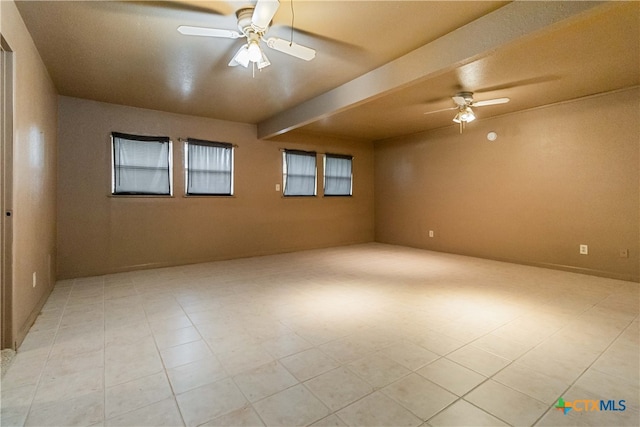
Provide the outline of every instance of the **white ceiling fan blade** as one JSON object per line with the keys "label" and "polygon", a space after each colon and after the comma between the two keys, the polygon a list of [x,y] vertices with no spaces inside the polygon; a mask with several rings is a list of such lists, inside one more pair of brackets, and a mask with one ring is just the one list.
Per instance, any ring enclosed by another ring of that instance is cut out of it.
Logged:
{"label": "white ceiling fan blade", "polygon": [[452,98],[455,103],[460,106],[462,106],[466,105],[466,99],[462,96],[453,96]]}
{"label": "white ceiling fan blade", "polygon": [[236,31],[230,30],[207,28],[201,27],[183,26],[179,26],[177,31],[184,35],[191,35],[209,37],[213,37],[228,38],[235,39],[240,37],[240,34]]}
{"label": "white ceiling fan blade", "polygon": [[471,105],[474,107],[479,107],[493,105],[503,104],[508,102],[511,100],[508,98],[498,98],[494,99],[487,100],[475,102],[474,101]]}
{"label": "white ceiling fan blade", "polygon": [[257,30],[263,31],[267,29],[275,14],[279,6],[279,0],[258,0],[255,7],[254,12],[252,16],[252,24]]}
{"label": "white ceiling fan blade", "polygon": [[316,52],[314,49],[295,43],[290,42],[286,40],[272,37],[266,41],[268,46],[273,49],[298,58],[304,60],[309,61],[315,58]]}
{"label": "white ceiling fan blade", "polygon": [[451,108],[447,108],[433,111],[425,112],[424,115],[425,115],[442,112],[446,111],[455,110],[459,108],[457,107],[449,107]]}

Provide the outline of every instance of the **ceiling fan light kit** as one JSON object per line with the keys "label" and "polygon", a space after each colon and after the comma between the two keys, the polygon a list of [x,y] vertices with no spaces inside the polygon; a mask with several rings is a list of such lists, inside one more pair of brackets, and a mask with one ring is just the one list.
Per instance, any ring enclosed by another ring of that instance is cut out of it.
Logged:
{"label": "ceiling fan light kit", "polygon": [[246,68],[248,67],[250,63],[254,64],[259,69],[265,68],[267,66],[271,64],[268,59],[264,53],[257,45],[253,44],[244,44],[240,49],[235,55],[232,59],[228,65],[231,66],[235,66],[240,65]]}
{"label": "ceiling fan light kit", "polygon": [[249,56],[249,60],[252,62],[259,62],[262,58],[263,57],[263,53],[259,46],[257,41],[252,40],[248,45],[248,49],[247,49]]}
{"label": "ceiling fan light kit", "polygon": [[464,122],[468,123],[476,119],[475,115],[469,106],[465,106],[467,107],[460,107],[459,111],[453,119],[453,122],[458,123]]}
{"label": "ceiling fan light kit", "polygon": [[228,65],[233,67],[239,65],[247,68],[251,63],[253,70],[256,66],[260,70],[271,64],[260,45],[260,41],[264,41],[269,48],[309,62],[315,57],[315,50],[286,40],[274,37],[265,40],[265,35],[269,29],[272,20],[279,7],[279,0],[258,0],[255,6],[246,7],[236,11],[237,25],[240,32],[232,30],[185,26],[178,27],[178,32],[184,35],[237,39],[244,36],[248,41],[236,53]]}

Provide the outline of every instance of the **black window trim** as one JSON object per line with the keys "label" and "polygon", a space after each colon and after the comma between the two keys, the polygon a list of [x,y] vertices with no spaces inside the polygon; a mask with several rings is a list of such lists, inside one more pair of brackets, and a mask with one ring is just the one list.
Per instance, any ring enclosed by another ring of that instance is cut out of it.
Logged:
{"label": "black window trim", "polygon": [[[353,197],[353,162],[354,156],[350,155],[343,154],[329,153],[324,153],[325,161],[323,165],[323,197]],[[326,187],[326,160],[328,157],[344,159],[347,159],[351,161],[352,170],[351,175],[351,189],[350,194],[325,194],[324,191]]]}
{"label": "black window trim", "polygon": [[[112,196],[134,196],[157,197],[173,197],[173,187],[172,176],[173,172],[172,163],[172,146],[170,137],[164,136],[136,135],[119,132],[111,132],[111,144],[112,158],[111,162],[112,176],[112,182],[110,194]],[[167,166],[168,170],[168,183],[169,193],[164,193],[138,192],[137,191],[117,192],[115,191],[116,183],[116,153],[115,140],[116,138],[144,142],[155,142],[163,144],[168,143],[168,162]]]}
{"label": "black window trim", "polygon": [[[286,154],[288,153],[305,156],[312,157],[315,159],[315,177],[314,194],[296,195],[289,195],[285,194],[286,187],[283,182],[282,195],[285,198],[300,198],[317,197],[318,188],[317,182],[318,176],[318,172],[317,157],[318,153],[315,151],[308,151],[296,149],[282,149],[286,160]],[[287,171],[287,177],[289,174],[287,169]]]}
{"label": "black window trim", "polygon": [[234,177],[234,144],[230,143],[192,138],[189,137],[184,140],[188,151],[188,146],[193,145],[215,147],[219,147],[232,150],[231,170],[230,169],[231,177],[231,191],[228,193],[190,193],[188,189],[189,187],[189,163],[188,153],[185,165],[185,197],[234,197],[234,187],[233,183]]}
{"label": "black window trim", "polygon": [[154,142],[167,143],[171,142],[170,137],[162,136],[158,136],[136,135],[117,132],[112,132],[112,138],[118,138],[132,140],[147,142]]}
{"label": "black window trim", "polygon": [[198,139],[194,138],[186,138],[186,142],[189,144],[193,145],[208,146],[213,146],[227,148],[232,148],[235,146],[234,145],[230,143],[214,141]]}
{"label": "black window trim", "polygon": [[344,159],[353,160],[354,156],[350,155],[342,154],[331,153],[327,152],[326,154],[325,152],[325,156]]}

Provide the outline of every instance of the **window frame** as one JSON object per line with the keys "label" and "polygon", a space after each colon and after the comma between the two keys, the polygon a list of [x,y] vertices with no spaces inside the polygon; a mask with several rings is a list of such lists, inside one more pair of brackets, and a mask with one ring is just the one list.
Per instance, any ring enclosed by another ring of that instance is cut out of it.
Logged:
{"label": "window frame", "polygon": [[[118,132],[112,132],[110,144],[111,160],[111,183],[110,196],[117,197],[173,197],[173,143],[169,136],[157,136],[137,135]],[[121,139],[131,141],[135,141],[143,143],[158,143],[167,144],[167,161],[168,189],[168,193],[160,193],[141,191],[135,191],[117,192],[117,180],[116,172],[118,168],[116,164],[116,139]]]}
{"label": "window frame", "polygon": [[[193,138],[187,138],[184,142],[184,157],[185,197],[233,197],[235,193],[235,146],[230,143],[216,141],[212,141]],[[230,193],[193,193],[189,192],[189,155],[189,144],[204,146],[218,147],[226,149],[230,149],[230,168],[229,172],[230,178]]]}
{"label": "window frame", "polygon": [[[325,153],[323,157],[323,197],[353,197],[353,156],[351,155],[340,154],[330,153]],[[326,168],[328,158],[343,159],[348,159],[351,163],[350,173],[350,177],[349,194],[326,194],[327,184],[327,166]]]}
{"label": "window frame", "polygon": [[[287,198],[294,197],[317,197],[318,185],[318,176],[317,153],[314,151],[306,151],[300,150],[284,149],[282,155],[282,196]],[[297,155],[301,156],[314,157],[314,181],[313,194],[286,194],[287,189],[288,169],[287,158],[287,154]]]}

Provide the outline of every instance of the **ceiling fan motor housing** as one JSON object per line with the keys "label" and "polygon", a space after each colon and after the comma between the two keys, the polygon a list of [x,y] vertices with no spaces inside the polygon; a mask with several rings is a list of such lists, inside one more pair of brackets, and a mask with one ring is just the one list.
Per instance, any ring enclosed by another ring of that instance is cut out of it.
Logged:
{"label": "ceiling fan motor housing", "polygon": [[261,36],[266,33],[267,29],[259,29],[255,28],[252,22],[254,11],[254,7],[247,7],[237,10],[236,13],[238,24],[238,28],[242,34],[243,34],[249,38],[249,34],[257,34]]}
{"label": "ceiling fan motor housing", "polygon": [[459,92],[457,95],[457,97],[463,98],[466,105],[468,105],[472,104],[473,100],[473,92]]}

